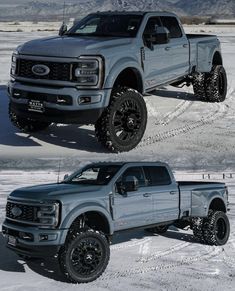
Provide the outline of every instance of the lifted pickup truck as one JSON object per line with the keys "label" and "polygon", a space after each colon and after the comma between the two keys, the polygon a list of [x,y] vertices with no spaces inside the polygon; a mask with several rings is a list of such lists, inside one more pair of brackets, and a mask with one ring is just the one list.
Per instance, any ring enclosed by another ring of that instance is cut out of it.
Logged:
{"label": "lifted pickup truck", "polygon": [[229,237],[230,229],[229,221],[227,217],[228,193],[227,188],[224,183],[200,182],[176,182],[168,165],[158,162],[120,162],[116,163],[101,163],[89,164],[70,176],[66,176],[62,183],[43,185],[17,189],[9,195],[6,208],[6,218],[3,224],[2,231],[7,238],[7,246],[18,254],[28,257],[58,256],[59,263],[62,271],[72,282],[86,283],[96,279],[103,273],[108,263],[110,255],[109,244],[114,233],[135,228],[143,228],[155,233],[164,233],[171,224],[180,228],[191,227],[197,240],[210,245],[222,245],[226,243]]}
{"label": "lifted pickup truck", "polygon": [[80,21],[67,31],[66,26],[62,26],[59,36],[30,41],[18,47],[12,57],[11,78],[8,89],[10,97],[9,115],[13,124],[24,131],[33,132],[45,129],[52,123],[62,123],[95,124],[95,132],[98,140],[103,146],[112,151],[118,152],[131,150],[140,142],[145,131],[147,120],[147,109],[142,95],[164,84],[171,84],[175,86],[192,85],[197,96],[205,101],[212,102],[220,102],[226,100],[227,82],[221,54],[220,43],[216,36],[191,34],[186,35],[177,16],[171,13],[161,12],[103,12],[89,15]]}

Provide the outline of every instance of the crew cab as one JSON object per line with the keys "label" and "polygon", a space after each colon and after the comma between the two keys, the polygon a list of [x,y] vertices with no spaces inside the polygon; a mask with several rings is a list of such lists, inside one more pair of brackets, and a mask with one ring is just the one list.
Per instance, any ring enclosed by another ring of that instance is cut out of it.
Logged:
{"label": "crew cab", "polygon": [[93,281],[103,273],[108,263],[110,255],[109,245],[113,234],[122,231],[129,231],[135,228],[142,228],[148,231],[160,234],[166,232],[169,226],[174,225],[180,228],[191,227],[197,241],[212,245],[222,245],[226,243],[229,237],[230,230],[229,221],[227,217],[228,191],[224,183],[202,182],[176,182],[170,167],[166,163],[154,162],[114,162],[110,163],[94,163],[85,166],[58,183],[28,187],[15,190],[8,197],[6,208],[6,217],[2,227],[2,233],[7,237],[7,246],[21,256],[30,257],[38,257],[57,256],[62,271],[70,281],[82,283]]}
{"label": "crew cab", "polygon": [[77,23],[69,30],[63,25],[58,36],[34,40],[21,45],[16,49],[12,56],[11,78],[8,88],[10,98],[9,111],[9,117],[13,124],[22,130],[28,132],[33,132],[46,129],[51,123],[60,123],[95,124],[95,133],[99,142],[107,149],[116,152],[128,151],[136,147],[143,137],[146,128],[147,118],[147,110],[143,96],[161,85],[170,84],[174,86],[193,85],[195,94],[204,101],[211,102],[221,102],[225,100],[227,89],[227,79],[223,64],[220,43],[216,35],[185,34],[179,19],[175,14],[164,12],[98,12],[89,15]]}

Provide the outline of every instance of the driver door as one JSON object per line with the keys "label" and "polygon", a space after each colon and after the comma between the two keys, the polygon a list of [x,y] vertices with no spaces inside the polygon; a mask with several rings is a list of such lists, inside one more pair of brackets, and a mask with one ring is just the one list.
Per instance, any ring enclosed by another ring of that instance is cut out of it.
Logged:
{"label": "driver door", "polygon": [[169,78],[171,63],[170,59],[171,55],[171,51],[169,49],[169,44],[158,44],[152,43],[152,49],[149,44],[149,40],[154,31],[156,26],[161,26],[161,22],[159,17],[151,17],[148,21],[145,28],[143,35],[144,48],[145,54],[144,66],[145,76],[145,88],[148,89],[153,88],[160,84],[163,84]]}
{"label": "driver door", "polygon": [[125,171],[117,182],[118,183],[125,180],[125,177],[132,176],[136,177],[139,183],[139,187],[137,191],[122,193],[122,194],[118,191],[118,187],[116,185],[116,193],[114,194],[113,205],[113,213],[115,229],[118,230],[137,227],[147,224],[151,224],[153,217],[153,211],[152,196],[146,192],[145,182],[145,178],[142,167],[130,167]]}

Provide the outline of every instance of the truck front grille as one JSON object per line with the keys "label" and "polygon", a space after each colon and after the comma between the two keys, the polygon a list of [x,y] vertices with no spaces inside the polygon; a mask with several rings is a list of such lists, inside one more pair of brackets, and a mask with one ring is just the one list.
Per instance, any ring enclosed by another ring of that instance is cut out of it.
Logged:
{"label": "truck front grille", "polygon": [[38,223],[37,212],[39,209],[37,206],[29,205],[19,203],[9,202],[8,200],[6,207],[6,217],[11,220],[17,221],[21,222],[19,221],[30,223]]}
{"label": "truck front grille", "polygon": [[[20,77],[32,79],[54,80],[61,81],[71,81],[72,79],[72,64],[70,63],[56,62],[50,62],[38,61],[22,59],[18,59],[17,64],[17,75]],[[36,65],[43,65],[47,66],[50,70],[48,74],[44,76],[40,76],[33,73],[32,68]]]}

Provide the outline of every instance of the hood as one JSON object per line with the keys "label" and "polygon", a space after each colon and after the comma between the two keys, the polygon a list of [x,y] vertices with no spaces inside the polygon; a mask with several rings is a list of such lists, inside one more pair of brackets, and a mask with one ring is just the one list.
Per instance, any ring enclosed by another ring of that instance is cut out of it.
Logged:
{"label": "hood", "polygon": [[75,58],[81,55],[97,54],[101,54],[101,50],[114,47],[126,45],[132,43],[130,38],[103,37],[89,37],[67,36],[56,36],[52,37],[34,40],[24,43],[19,49],[20,54],[28,55],[41,56],[66,57]]}
{"label": "hood", "polygon": [[76,194],[76,195],[95,192],[100,190],[102,186],[92,185],[93,186],[87,185],[63,184],[61,183],[62,184],[53,183],[55,184],[48,184],[29,187],[26,187],[18,189],[12,192],[9,197],[12,198],[22,198],[30,200],[34,200],[53,199],[57,199],[59,195],[60,196],[72,194]]}

